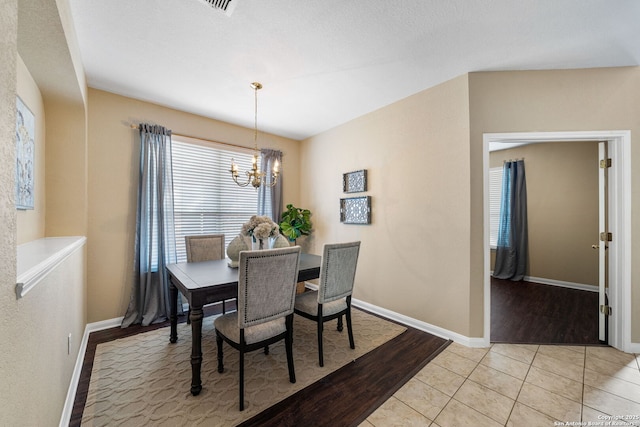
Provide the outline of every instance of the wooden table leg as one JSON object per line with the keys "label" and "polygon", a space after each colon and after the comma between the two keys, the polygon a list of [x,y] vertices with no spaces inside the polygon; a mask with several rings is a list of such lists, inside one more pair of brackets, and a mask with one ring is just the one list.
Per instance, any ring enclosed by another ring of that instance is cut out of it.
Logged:
{"label": "wooden table leg", "polygon": [[177,310],[178,290],[171,280],[169,285],[170,291],[170,343],[176,343],[178,338],[177,333]]}
{"label": "wooden table leg", "polygon": [[192,373],[191,394],[195,396],[199,394],[202,388],[201,381],[201,368],[202,358],[201,343],[202,329],[203,311],[202,306],[197,307],[192,305],[190,314],[192,333],[192,350],[191,357]]}

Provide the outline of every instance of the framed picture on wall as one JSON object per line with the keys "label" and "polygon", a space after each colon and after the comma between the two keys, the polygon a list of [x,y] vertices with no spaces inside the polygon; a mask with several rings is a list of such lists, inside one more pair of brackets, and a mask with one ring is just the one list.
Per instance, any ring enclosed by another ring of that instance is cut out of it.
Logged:
{"label": "framed picture on wall", "polygon": [[371,224],[371,196],[364,196],[362,197],[344,198],[340,200],[340,222],[347,224]]}
{"label": "framed picture on wall", "polygon": [[19,96],[17,97],[16,104],[16,203],[16,208],[21,210],[30,209],[34,209],[34,166],[35,144],[35,118],[32,112],[24,103]]}
{"label": "framed picture on wall", "polygon": [[360,170],[343,174],[343,191],[346,193],[364,192],[367,191],[367,170]]}

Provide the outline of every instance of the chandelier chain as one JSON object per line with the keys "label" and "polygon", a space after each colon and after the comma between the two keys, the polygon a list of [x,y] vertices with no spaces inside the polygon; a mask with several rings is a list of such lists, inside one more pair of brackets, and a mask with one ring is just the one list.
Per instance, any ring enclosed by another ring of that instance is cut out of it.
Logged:
{"label": "chandelier chain", "polygon": [[257,122],[258,118],[258,99],[257,95],[258,89],[262,88],[256,85],[252,85],[254,88],[254,143],[256,151],[257,151],[257,144],[258,126]]}

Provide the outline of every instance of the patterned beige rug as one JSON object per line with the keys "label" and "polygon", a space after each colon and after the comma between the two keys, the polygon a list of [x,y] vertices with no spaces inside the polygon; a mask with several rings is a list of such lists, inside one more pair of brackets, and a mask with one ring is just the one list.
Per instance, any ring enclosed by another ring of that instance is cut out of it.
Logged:
{"label": "patterned beige rug", "polygon": [[269,356],[260,351],[249,353],[245,359],[245,411],[238,411],[238,352],[226,344],[224,348],[225,372],[220,375],[217,371],[215,335],[212,318],[206,318],[203,327],[202,391],[197,397],[190,394],[191,369],[190,360],[191,338],[190,325],[178,324],[178,344],[169,344],[169,327],[98,345],[82,420],[82,426],[235,426],[404,332],[406,328],[355,309],[352,317],[356,350],[349,349],[346,327],[342,333],[336,331],[334,321],[326,323],[324,333],[324,368],[318,366],[315,323],[298,316],[294,316],[294,361],[297,383],[289,383],[284,345],[283,341],[271,346]]}

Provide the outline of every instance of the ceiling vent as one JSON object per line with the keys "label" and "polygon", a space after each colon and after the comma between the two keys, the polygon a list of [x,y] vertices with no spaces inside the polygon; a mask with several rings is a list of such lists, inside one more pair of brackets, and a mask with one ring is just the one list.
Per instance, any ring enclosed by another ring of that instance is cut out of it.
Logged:
{"label": "ceiling vent", "polygon": [[237,0],[199,0],[204,3],[209,5],[215,9],[220,11],[224,13],[228,16],[230,16],[235,8]]}

